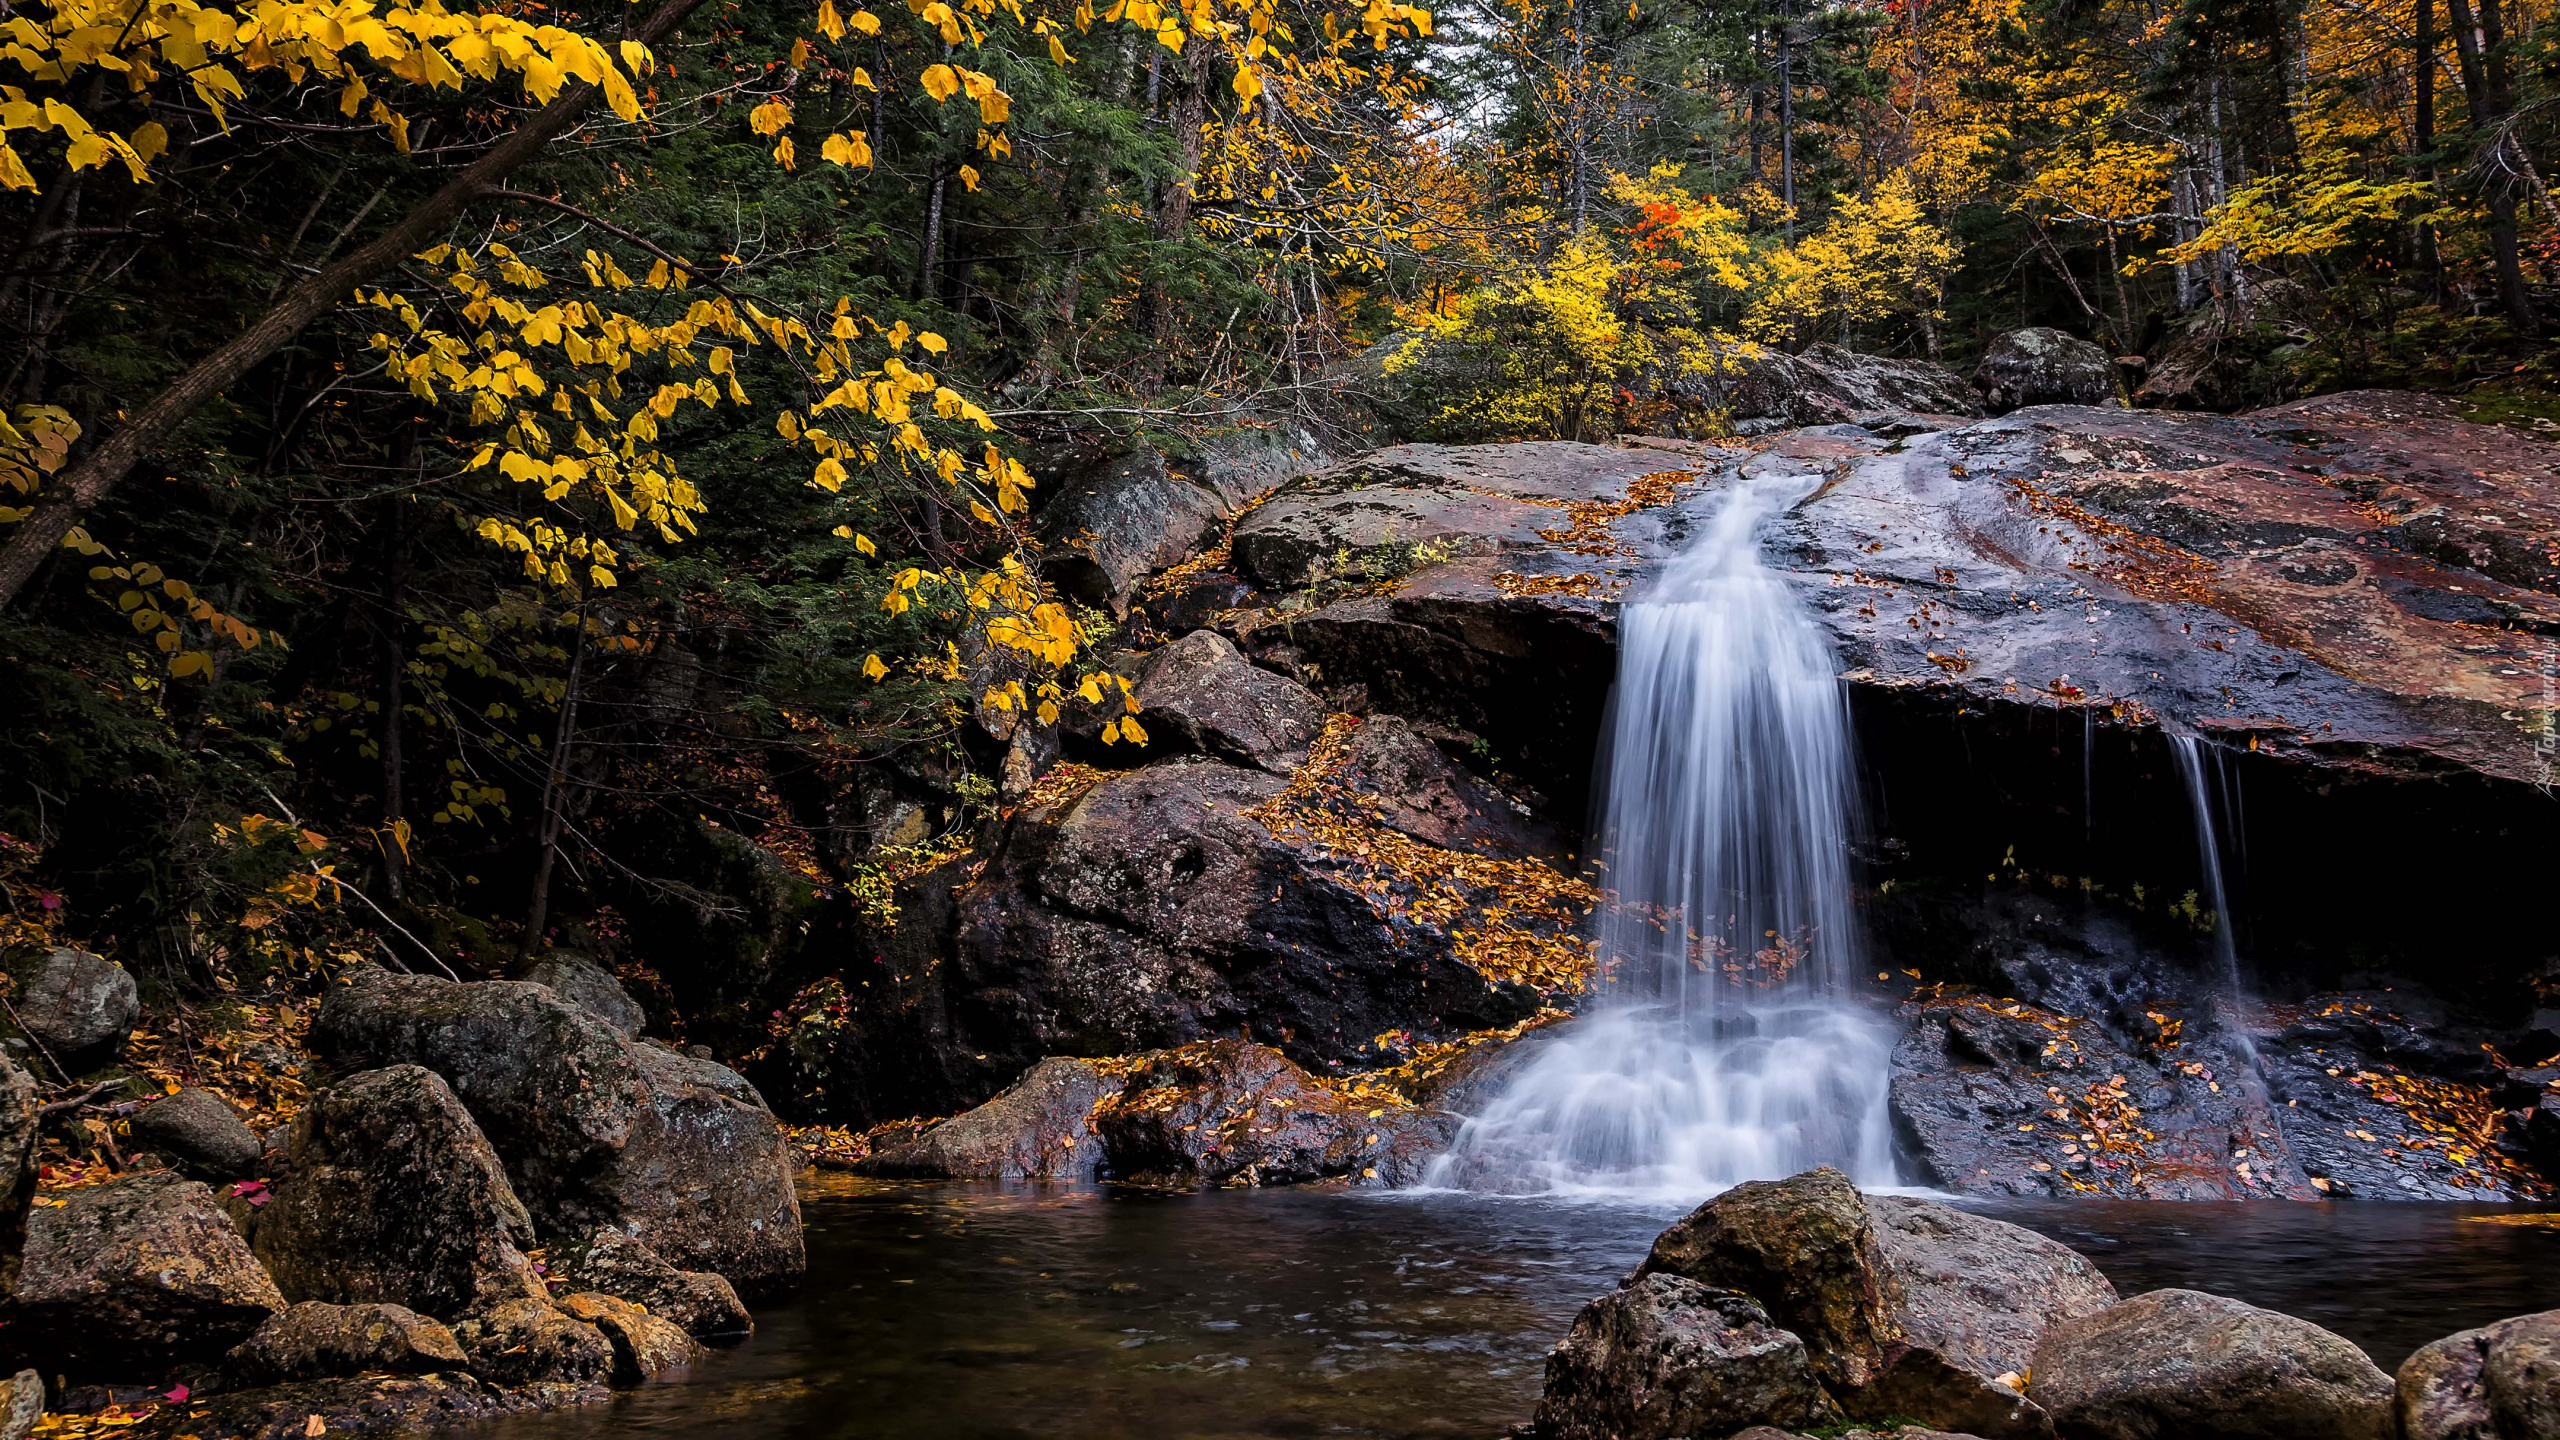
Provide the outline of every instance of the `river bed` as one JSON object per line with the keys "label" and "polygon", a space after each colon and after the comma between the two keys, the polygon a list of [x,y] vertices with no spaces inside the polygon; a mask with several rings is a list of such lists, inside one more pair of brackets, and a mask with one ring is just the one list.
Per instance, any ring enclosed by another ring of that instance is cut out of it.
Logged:
{"label": "river bed", "polygon": [[[1213,1437],[1492,1437],[1529,1414],[1545,1354],[1586,1300],[1616,1284],[1679,1208],[1437,1195],[1256,1189],[1173,1195],[1053,1187],[883,1183],[820,1175],[804,1190],[811,1270],[797,1299],[760,1308],[755,1338],[599,1406],[478,1426],[470,1434],[515,1440],[609,1440],[613,1437],[935,1437],[939,1440],[1209,1440]],[[2127,1293],[2176,1285],[2212,1290],[2314,1320],[2357,1341],[2387,1370],[2426,1340],[2491,1319],[2560,1305],[2560,1214],[2420,1204],[1967,1202],[2081,1248]]]}

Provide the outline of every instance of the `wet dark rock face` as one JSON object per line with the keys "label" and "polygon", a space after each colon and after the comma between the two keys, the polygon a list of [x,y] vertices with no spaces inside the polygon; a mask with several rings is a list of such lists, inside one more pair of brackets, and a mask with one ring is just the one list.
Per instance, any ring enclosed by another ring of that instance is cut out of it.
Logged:
{"label": "wet dark rock face", "polygon": [[[828,1099],[875,1119],[958,1110],[995,1096],[1048,1057],[1112,1057],[1229,1037],[1267,1045],[1308,1071],[1328,1076],[1393,1062],[1378,1037],[1428,1044],[1523,1021],[1573,980],[1555,962],[1571,945],[1562,933],[1587,907],[1587,890],[1566,876],[1554,830],[1523,814],[1523,802],[1454,763],[1428,738],[1398,717],[1335,717],[1289,775],[1180,751],[1118,773],[1069,765],[1056,768],[975,854],[926,879],[876,969],[854,971],[850,1020],[833,1040],[812,1040],[794,1059],[829,1076]],[[979,1139],[944,1134],[918,1162],[949,1173],[1004,1173],[1026,1161],[1010,1128]],[[1024,1142],[1046,1158],[1068,1141]]]}
{"label": "wet dark rock face", "polygon": [[963,900],[956,982],[984,984],[970,999],[1011,1009],[1014,1034],[1039,1053],[1119,1054],[1249,1030],[1307,1064],[1354,1061],[1377,1033],[1420,1024],[1435,1032],[1464,1031],[1513,1021],[1535,1009],[1535,997],[1505,995],[1453,956],[1445,936],[1389,921],[1304,846],[1288,844],[1248,813],[1282,793],[1280,778],[1201,759],[1175,759],[1107,780],[1051,816],[1030,816]]}
{"label": "wet dark rock face", "polygon": [[2224,978],[2118,916],[2032,893],[1989,895],[1940,928],[1973,936],[1972,954],[1941,958],[1946,981],[1900,986],[1903,1036],[1893,1055],[1893,1113],[1909,1159],[1929,1182],[1969,1193],[2174,1199],[2385,1198],[2480,1201],[2535,1198],[2544,1191],[2514,1110],[2538,1102],[2541,1085],[2498,1069],[2493,1050],[2511,1034],[2459,1014],[2411,982],[2234,1002]]}
{"label": "wet dark rock face", "polygon": [[[1981,876],[2014,845],[2016,867],[2179,893],[2197,887],[2192,826],[2162,724],[2203,735],[2248,805],[2244,912],[2256,922],[2252,958],[2317,980],[2445,958],[2513,994],[2539,960],[2505,908],[2348,915],[2333,897],[2365,890],[2511,893],[2535,882],[2518,842],[2560,820],[2545,780],[2543,655],[2560,611],[2549,553],[2560,521],[2560,450],[2515,433],[2450,419],[2442,401],[2356,393],[2233,418],[2048,405],[1895,441],[1835,425],[1729,449],[1670,440],[1652,448],[1399,446],[1285,489],[1239,527],[1236,552],[1266,603],[1223,622],[1245,650],[1350,708],[1393,710],[1483,745],[1546,792],[1550,813],[1578,817],[1611,670],[1615,606],[1684,543],[1733,474],[1797,476],[1809,495],[1769,537],[1831,633],[1851,689],[1878,836],[1904,843],[1886,877]],[[2407,847],[2338,846],[2347,833],[2427,835]],[[1324,555],[1359,583],[1307,583]],[[1639,481],[1675,469],[1695,478],[1647,496]]]}

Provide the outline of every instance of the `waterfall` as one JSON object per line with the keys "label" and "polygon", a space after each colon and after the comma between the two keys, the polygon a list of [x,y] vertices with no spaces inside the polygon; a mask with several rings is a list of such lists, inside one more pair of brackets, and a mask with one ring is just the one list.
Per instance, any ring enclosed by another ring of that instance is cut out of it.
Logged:
{"label": "waterfall", "polygon": [[1812,477],[1776,475],[1738,479],[1702,534],[1621,617],[1619,675],[1607,725],[1595,853],[1609,901],[1595,918],[1602,977],[1594,1012],[1542,1046],[1429,1171],[1425,1184],[1517,1193],[1634,1193],[1692,1200],[1739,1182],[1832,1163],[1866,1184],[1894,1183],[1885,1101],[1891,1038],[1841,997],[1866,958],[1850,896],[1848,845],[1854,830],[1855,788],[1844,700],[1824,635],[1759,552],[1759,529],[1807,493]]}
{"label": "waterfall", "polygon": [[[2215,817],[2215,799],[2224,789],[2219,753],[2194,734],[2166,732],[2187,795],[2200,854],[2205,903],[2210,906],[2214,919],[2212,942],[2222,988],[2222,1002],[2231,1008],[2228,1024],[2244,1054],[2254,1061],[2256,1047],[2238,1013],[2246,1002],[2236,945],[2235,921],[2224,876],[2220,830]],[[2236,791],[2221,794],[2231,814],[2238,815]],[[2213,783],[2208,783],[2208,768],[2213,772]]]}

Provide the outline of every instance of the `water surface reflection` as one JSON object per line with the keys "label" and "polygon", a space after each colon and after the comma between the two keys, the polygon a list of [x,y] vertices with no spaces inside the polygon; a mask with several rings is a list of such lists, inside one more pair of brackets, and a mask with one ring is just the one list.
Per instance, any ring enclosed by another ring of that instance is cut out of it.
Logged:
{"label": "water surface reflection", "polygon": [[[824,1178],[808,1194],[811,1283],[798,1301],[763,1309],[753,1341],[698,1363],[682,1378],[621,1394],[606,1405],[473,1429],[496,1440],[593,1440],[654,1434],[782,1440],[858,1437],[1189,1440],[1193,1437],[1487,1437],[1527,1415],[1545,1352],[1587,1298],[1613,1285],[1678,1211],[1465,1196],[1249,1191],[1172,1196],[980,1185],[894,1185]],[[1984,1207],[2084,1249],[2128,1292],[2182,1283],[2306,1316],[2356,1339],[2388,1367],[2423,1341],[2471,1323],[2560,1304],[2560,1229],[2469,1222],[2455,1206],[2189,1205],[2105,1201]]]}

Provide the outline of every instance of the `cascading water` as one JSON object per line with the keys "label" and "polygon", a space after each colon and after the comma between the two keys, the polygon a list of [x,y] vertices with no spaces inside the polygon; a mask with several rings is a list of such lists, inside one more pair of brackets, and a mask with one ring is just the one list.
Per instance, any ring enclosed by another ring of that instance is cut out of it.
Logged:
{"label": "cascading water", "polygon": [[1609,722],[1599,851],[1611,900],[1597,918],[1604,978],[1598,1011],[1543,1046],[1432,1167],[1425,1184],[1517,1193],[1631,1193],[1692,1200],[1746,1179],[1782,1177],[1819,1164],[1839,1165],[1864,1185],[1895,1182],[1885,1106],[1890,1039],[1838,996],[1864,958],[1848,880],[1855,789],[1844,702],[1826,640],[1758,550],[1758,529],[1806,493],[1811,476],[1739,479],[1703,534],[1621,618],[1621,665]]}
{"label": "cascading water", "polygon": [[[2222,772],[2218,754],[2196,735],[2171,731],[2168,735],[2190,806],[2197,837],[2205,896],[2214,918],[2212,940],[2223,989],[2222,1002],[2231,1008],[2230,1030],[2244,1053],[2254,1061],[2256,1048],[2238,1014],[2246,1005],[2237,949],[2234,914],[2225,882],[2220,831],[2215,818],[2215,796],[2224,786],[2208,782],[2208,764],[2218,782]],[[2237,815],[2236,793],[2223,795],[2232,814]]]}

